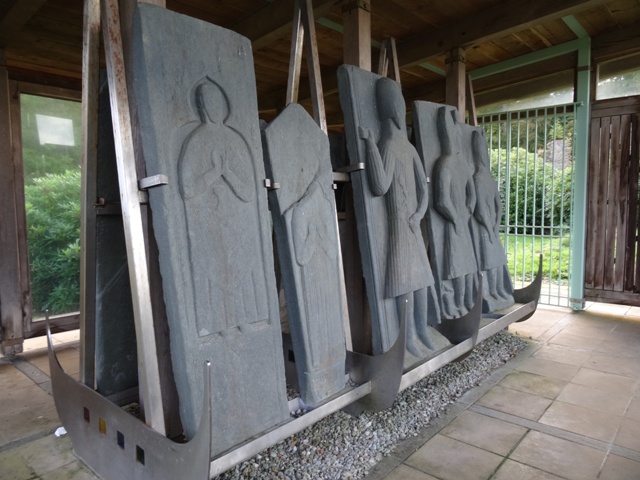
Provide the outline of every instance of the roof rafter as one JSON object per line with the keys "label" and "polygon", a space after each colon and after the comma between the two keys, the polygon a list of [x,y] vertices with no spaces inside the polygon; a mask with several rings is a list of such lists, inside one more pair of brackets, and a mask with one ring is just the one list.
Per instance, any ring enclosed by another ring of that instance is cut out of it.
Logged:
{"label": "roof rafter", "polygon": [[[241,21],[232,27],[233,30],[250,39],[252,43],[252,47],[254,51],[264,47],[283,37],[287,36],[291,32],[295,0],[277,0]],[[314,6],[313,12],[314,18],[319,18],[329,13],[332,8],[336,3],[336,0],[321,0],[313,2]]]}
{"label": "roof rafter", "polygon": [[528,2],[520,0],[508,0],[481,12],[477,12],[466,16],[457,21],[438,29],[430,30],[418,36],[400,43],[397,48],[400,66],[405,67],[418,64],[438,54],[459,46],[466,47],[476,43],[507,35],[530,27],[550,19],[567,15],[602,4],[606,0],[539,0]]}
{"label": "roof rafter", "polygon": [[16,36],[33,16],[35,15],[46,0],[16,0],[0,20],[0,49],[5,48]]}

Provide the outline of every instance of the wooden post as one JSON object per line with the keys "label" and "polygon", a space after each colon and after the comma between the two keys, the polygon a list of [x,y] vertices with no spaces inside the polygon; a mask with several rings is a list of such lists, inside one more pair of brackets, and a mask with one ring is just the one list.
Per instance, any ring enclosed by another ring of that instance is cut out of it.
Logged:
{"label": "wooden post", "polygon": [[80,288],[80,365],[79,380],[94,389],[95,379],[95,325],[96,303],[96,213],[93,206],[96,201],[97,177],[98,111],[99,82],[100,10],[100,0],[87,0],[85,4],[83,33],[82,124],[81,237]]}
{"label": "wooden post", "polygon": [[463,119],[466,105],[465,97],[466,63],[466,58],[464,48],[457,47],[449,51],[446,61],[446,98],[445,103],[452,106],[456,107],[460,113]]}
{"label": "wooden post", "polygon": [[343,0],[342,8],[344,33],[343,44],[343,63],[354,65],[365,70],[371,70],[371,7],[370,2],[361,0]]}
{"label": "wooden post", "polygon": [[[344,189],[345,207],[343,259],[353,350],[360,353],[372,354],[372,344],[371,317],[367,299],[358,240],[352,186],[347,182]],[[365,1],[356,1],[344,0],[342,9],[343,13],[344,36],[343,58],[344,64],[351,64],[366,70],[371,70],[371,37],[370,4]]]}
{"label": "wooden post", "polygon": [[20,248],[18,240],[18,227],[16,189],[16,179],[12,151],[12,133],[9,80],[5,60],[4,50],[0,50],[0,226],[0,305],[1,325],[0,336],[2,351],[5,356],[11,356],[22,351],[23,335],[23,301],[21,292],[20,263],[19,257]]}

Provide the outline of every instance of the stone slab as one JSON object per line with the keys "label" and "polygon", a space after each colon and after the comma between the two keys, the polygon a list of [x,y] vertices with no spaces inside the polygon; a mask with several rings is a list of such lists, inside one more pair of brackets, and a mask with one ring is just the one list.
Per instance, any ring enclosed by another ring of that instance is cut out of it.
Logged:
{"label": "stone slab", "polygon": [[345,120],[345,134],[351,164],[364,163],[365,169],[351,174],[353,187],[358,236],[368,297],[371,310],[374,354],[379,354],[389,349],[397,337],[400,313],[407,299],[407,365],[412,362],[411,356],[421,359],[449,343],[428,324],[439,324],[440,314],[420,223],[427,207],[427,185],[418,154],[408,140],[405,122],[404,102],[398,83],[352,66],[344,65],[338,68],[339,97]]}
{"label": "stone slab", "polygon": [[216,455],[288,418],[281,336],[266,191],[263,185],[264,174],[251,46],[249,40],[231,31],[151,5],[139,4],[134,18],[133,35],[133,81],[138,109],[140,136],[148,175],[167,174],[169,184],[150,189],[149,194],[159,255],[171,342],[171,352],[180,403],[180,414],[187,436],[193,437],[199,420],[203,392],[202,369],[206,361],[212,362],[212,456]]}
{"label": "stone slab", "polygon": [[483,313],[498,311],[513,305],[513,289],[507,267],[507,260],[499,237],[496,233],[501,221],[501,207],[497,185],[490,174],[486,143],[482,129],[464,124],[460,119],[459,113],[454,107],[429,102],[419,101],[413,103],[413,116],[416,146],[424,162],[425,171],[431,182],[431,201],[424,226],[432,241],[429,245],[430,258],[434,259],[432,267],[436,278],[443,317],[450,319],[462,316],[472,307],[477,286],[476,272],[484,273]]}
{"label": "stone slab", "polygon": [[[95,246],[96,268],[95,365],[97,391],[106,396],[136,387],[138,383],[138,372],[135,328],[124,232],[122,217],[116,210],[112,215],[97,214],[96,219],[96,242]],[[120,206],[120,198],[108,85],[106,74],[102,71],[100,79],[96,193],[98,198],[103,198],[107,208]],[[100,213],[98,207],[95,212]]]}
{"label": "stone slab", "polygon": [[345,328],[347,316],[346,294],[344,288],[331,165],[329,139],[302,106],[292,103],[262,131],[267,176],[280,187],[270,192],[269,197],[276,236],[280,266],[287,304],[287,308],[301,397],[305,404],[314,405],[345,388]]}
{"label": "stone slab", "polygon": [[416,146],[423,160],[426,174],[430,181],[430,207],[427,213],[425,227],[431,240],[429,244],[430,256],[433,260],[433,271],[435,275],[443,318],[449,319],[461,317],[467,313],[474,303],[474,277],[478,271],[468,222],[471,215],[471,188],[473,171],[469,162],[462,162],[460,153],[462,132],[455,125],[454,116],[457,111],[454,107],[427,102],[413,102],[413,118]]}

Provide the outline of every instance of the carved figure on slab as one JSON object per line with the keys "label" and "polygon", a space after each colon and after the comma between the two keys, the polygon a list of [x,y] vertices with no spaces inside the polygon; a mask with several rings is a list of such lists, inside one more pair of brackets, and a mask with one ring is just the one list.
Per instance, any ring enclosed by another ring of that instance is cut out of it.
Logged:
{"label": "carved figure on slab", "polygon": [[472,308],[474,301],[474,280],[478,269],[472,242],[469,221],[475,209],[476,195],[473,179],[473,168],[469,159],[462,158],[460,154],[461,140],[461,133],[454,116],[457,112],[441,106],[438,111],[438,129],[441,146],[441,155],[435,163],[433,171],[434,183],[434,208],[445,221],[444,244],[444,253],[441,291],[443,314],[446,318],[456,318],[465,314]]}
{"label": "carved figure on slab", "polygon": [[278,179],[280,187],[268,193],[279,256],[300,397],[306,405],[315,406],[345,387],[346,343],[345,339],[346,299],[342,273],[330,158],[330,146],[327,136],[300,105],[291,102],[263,131],[264,160],[268,178]]}
{"label": "carved figure on slab", "polygon": [[471,223],[475,250],[479,268],[484,273],[483,311],[489,312],[506,308],[514,303],[513,294],[513,288],[508,270],[508,264],[504,249],[499,237],[499,230],[502,214],[502,203],[497,182],[493,178],[489,169],[489,162],[487,146],[484,131],[474,130],[472,134],[472,145],[475,170],[473,177],[476,194],[476,205]]}
{"label": "carved figure on slab", "polygon": [[[250,231],[252,225],[237,221],[245,215],[253,215],[254,186],[249,180],[254,177],[250,150],[241,134],[224,123],[230,113],[230,106],[223,89],[207,77],[195,89],[196,102],[200,123],[187,137],[183,143],[178,166],[180,188],[189,232],[189,249],[191,266],[195,282],[199,287],[194,290],[198,335],[203,336],[216,333],[228,335],[240,330],[246,324],[254,324],[268,320],[268,312],[263,303],[256,299],[266,297],[266,285],[259,265],[236,262],[244,253],[258,249],[259,231]],[[211,315],[212,311],[224,309],[221,315]],[[237,211],[232,216],[229,207],[231,203]],[[213,256],[214,250],[226,253]]]}
{"label": "carved figure on slab", "polygon": [[375,87],[380,127],[380,139],[376,142],[371,130],[360,128],[359,133],[366,145],[367,159],[366,170],[372,195],[384,196],[388,221],[388,246],[384,292],[385,298],[395,299],[398,317],[402,319],[405,303],[407,310],[407,351],[414,356],[422,359],[432,351],[440,347],[440,335],[427,325],[429,307],[437,312],[435,317],[439,319],[438,304],[433,287],[434,281],[421,230],[420,223],[428,207],[427,180],[422,163],[416,150],[408,140],[405,123],[405,106],[399,85],[395,81],[384,77],[377,80]]}

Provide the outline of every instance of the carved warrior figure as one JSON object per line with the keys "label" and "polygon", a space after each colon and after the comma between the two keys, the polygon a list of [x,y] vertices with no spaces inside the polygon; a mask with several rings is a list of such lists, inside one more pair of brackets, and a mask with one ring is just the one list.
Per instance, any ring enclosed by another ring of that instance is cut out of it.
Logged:
{"label": "carved warrior figure", "polygon": [[499,230],[502,214],[502,204],[497,183],[493,178],[490,172],[487,146],[483,131],[473,130],[472,137],[473,158],[475,163],[475,172],[473,177],[476,193],[476,204],[471,225],[478,266],[485,276],[483,293],[484,301],[483,310],[487,312],[503,309],[513,304],[513,289],[507,265],[507,259],[499,237]]}
{"label": "carved warrior figure", "polygon": [[431,309],[438,306],[432,286],[434,282],[421,231],[420,223],[428,207],[427,180],[422,163],[417,152],[407,137],[405,122],[405,106],[399,85],[395,81],[382,77],[376,81],[376,99],[381,130],[380,139],[377,144],[370,130],[361,128],[359,132],[365,142],[368,162],[366,166],[371,192],[376,196],[384,196],[388,221],[388,246],[384,292],[385,298],[395,299],[398,317],[402,319],[405,303],[407,310],[407,350],[416,357],[423,358],[432,350],[437,347],[432,340],[433,335],[440,336],[427,323],[427,305],[432,302]]}
{"label": "carved warrior figure", "polygon": [[[252,215],[255,192],[251,183],[245,180],[254,177],[250,150],[241,134],[225,124],[229,111],[229,103],[223,90],[214,82],[207,78],[195,88],[196,102],[200,123],[187,137],[183,144],[178,167],[180,187],[189,234],[189,253],[195,284],[200,287],[194,289],[198,335],[203,336],[215,333],[227,335],[247,324],[267,321],[268,313],[264,304],[258,300],[266,296],[266,288],[260,266],[236,261],[246,252],[258,249],[259,231],[250,230],[252,225],[237,221],[244,214]],[[228,210],[230,202],[237,210],[236,215],[230,216]],[[221,310],[220,315],[211,315],[212,311]],[[224,254],[213,255],[214,250]]]}
{"label": "carved warrior figure", "polygon": [[455,318],[465,314],[472,308],[474,298],[473,285],[478,267],[476,261],[471,237],[469,221],[475,209],[476,198],[475,187],[473,183],[473,169],[469,161],[460,155],[461,143],[461,133],[454,116],[456,112],[441,106],[438,111],[438,129],[441,145],[441,156],[436,162],[433,169],[434,185],[434,208],[445,221],[443,270],[441,274],[442,286],[442,305],[444,317]]}

